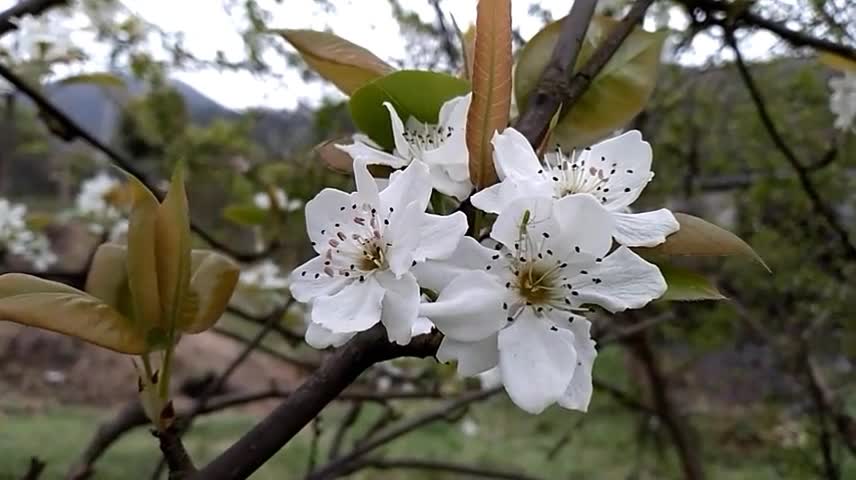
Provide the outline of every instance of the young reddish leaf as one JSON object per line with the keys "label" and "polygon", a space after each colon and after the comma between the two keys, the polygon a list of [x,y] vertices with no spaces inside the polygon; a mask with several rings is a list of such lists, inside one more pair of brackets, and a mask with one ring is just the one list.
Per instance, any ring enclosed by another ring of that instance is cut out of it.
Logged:
{"label": "young reddish leaf", "polygon": [[349,94],[375,79],[386,75],[394,71],[395,69],[366,49],[330,33],[307,30],[279,30],[275,31],[298,50],[301,56],[312,69],[322,77],[331,82],[343,92]]}
{"label": "young reddish leaf", "polygon": [[510,0],[480,0],[478,4],[472,82],[473,97],[467,119],[467,144],[470,157],[469,161],[470,177],[477,189],[484,189],[497,181],[491,153],[492,149],[490,142],[495,131],[506,128],[508,122],[511,100],[511,76],[512,66],[511,43],[511,7]]}

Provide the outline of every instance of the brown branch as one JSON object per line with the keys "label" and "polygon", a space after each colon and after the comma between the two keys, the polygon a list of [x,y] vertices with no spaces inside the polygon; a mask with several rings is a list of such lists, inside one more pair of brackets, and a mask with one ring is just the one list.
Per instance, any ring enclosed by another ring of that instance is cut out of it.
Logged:
{"label": "brown branch", "polygon": [[344,439],[347,433],[359,417],[362,410],[362,403],[358,402],[351,403],[351,405],[336,431],[329,450],[328,459],[332,459],[339,456]]}
{"label": "brown branch", "polygon": [[31,457],[29,466],[27,471],[21,479],[22,480],[38,480],[46,467],[46,463],[42,461],[36,457]]}
{"label": "brown branch", "polygon": [[671,437],[680,461],[685,480],[701,480],[705,478],[700,450],[691,434],[690,428],[676,410],[669,393],[668,384],[647,337],[644,332],[624,342],[633,354],[640,362],[645,370],[653,399],[654,407],[657,413],[657,417],[662,421]]}
{"label": "brown branch", "polygon": [[763,17],[752,12],[749,8],[745,8],[741,11],[734,11],[732,3],[713,0],[678,0],[690,9],[698,8],[706,12],[707,16],[715,14],[720,16],[724,13],[733,16],[731,20],[735,26],[740,25],[752,26],[764,29],[774,33],[794,47],[810,47],[818,50],[831,52],[856,62],[856,50],[845,45],[812,36],[803,32],[792,30],[783,24]]}
{"label": "brown branch", "polygon": [[69,0],[26,0],[17,3],[12,7],[0,13],[0,36],[5,34],[18,28],[11,20],[17,18],[27,15],[38,15],[51,8],[69,5]]}
{"label": "brown branch", "polygon": [[387,342],[386,332],[380,324],[371,329],[360,333],[326,359],[320,368],[263,420],[228,449],[190,478],[198,480],[215,478],[221,480],[244,479],[254,472],[279,450],[305,426],[317,416],[323,408],[347,388],[365,370],[375,363],[404,356],[423,357],[434,355],[442,337],[436,333],[418,336],[405,347]]}
{"label": "brown branch", "polygon": [[376,469],[388,470],[389,469],[411,469],[450,473],[464,476],[508,480],[538,480],[534,477],[520,474],[510,473],[478,467],[449,462],[442,462],[429,460],[415,459],[368,459],[361,462],[361,466]]}
{"label": "brown branch", "polygon": [[153,430],[152,433],[159,441],[159,445],[169,469],[169,480],[182,480],[191,474],[197,472],[190,457],[183,444],[178,431],[172,427],[164,431],[159,431]]}
{"label": "brown branch", "polygon": [[846,227],[839,220],[836,214],[832,209],[822,198],[810,175],[810,169],[805,167],[785,141],[776,126],[768,110],[762,95],[743,58],[732,31],[726,29],[726,38],[735,54],[735,62],[739,72],[748,90],[758,112],[760,119],[770,138],[795,172],[802,188],[808,197],[813,207],[826,222],[837,236],[846,257],[850,260],[856,260],[856,248]]}
{"label": "brown branch", "polygon": [[559,108],[569,87],[568,83],[594,12],[596,0],[579,0],[574,2],[569,14],[562,22],[560,34],[549,61],[542,74],[536,87],[529,96],[527,104],[515,126],[529,141],[536,149],[545,136],[552,117]]}
{"label": "brown branch", "polygon": [[[316,370],[320,365],[318,362],[293,356],[272,348],[265,345],[258,345],[257,350],[279,361],[300,367],[308,372]],[[217,334],[242,343],[247,343],[248,339],[241,335],[219,326],[215,326],[210,330]]]}
{"label": "brown branch", "polygon": [[820,383],[819,373],[806,349],[801,354],[801,358],[808,380],[810,397],[813,404],[816,421],[819,428],[819,446],[823,463],[823,472],[827,480],[839,480],[841,476],[840,467],[834,456],[832,434],[829,424],[830,404]]}
{"label": "brown branch", "polygon": [[359,465],[357,460],[378,448],[410,432],[426,425],[446,418],[475,402],[487,399],[501,391],[501,387],[473,392],[423,414],[409,419],[368,441],[358,446],[347,454],[335,459],[308,477],[307,480],[322,480],[332,478],[345,471],[352,472],[352,467]]}
{"label": "brown branch", "polygon": [[[162,201],[164,193],[153,187],[144,174],[138,167],[115,150],[102,142],[67,115],[35,88],[30,85],[5,65],[0,64],[0,75],[7,80],[34,103],[42,113],[49,116],[58,123],[58,127],[51,129],[53,133],[67,141],[79,138],[107,156],[112,162],[140,180]],[[212,247],[227,253],[239,261],[248,262],[267,256],[279,246],[274,242],[261,252],[247,252],[238,250],[219,240],[209,233],[191,218],[191,228],[196,234]]]}

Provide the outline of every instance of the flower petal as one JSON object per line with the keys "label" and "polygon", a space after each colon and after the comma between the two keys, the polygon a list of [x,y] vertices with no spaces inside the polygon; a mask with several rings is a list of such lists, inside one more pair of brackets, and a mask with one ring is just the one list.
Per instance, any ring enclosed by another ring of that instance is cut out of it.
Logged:
{"label": "flower petal", "polygon": [[453,253],[447,258],[440,260],[431,260],[413,266],[411,270],[417,278],[421,287],[438,292],[442,291],[456,277],[464,273],[474,270],[481,270],[491,263],[492,257],[496,252],[479,244],[474,238],[465,236],[461,239]]}
{"label": "flower petal", "polygon": [[612,245],[612,237],[614,230],[614,221],[610,212],[603,208],[595,198],[586,194],[577,194],[564,197],[556,202],[555,207],[557,223],[562,226],[562,232],[554,244],[560,253],[572,247],[577,251],[596,257],[603,257],[608,253]]}
{"label": "flower petal", "polygon": [[378,205],[378,186],[368,170],[366,163],[363,159],[357,158],[354,161],[354,175],[357,192],[356,194],[360,201],[373,205]]}
{"label": "flower petal", "polygon": [[463,180],[453,180],[444,166],[431,165],[429,168],[431,186],[439,192],[462,201],[468,197],[472,189],[472,185],[468,177]]}
{"label": "flower petal", "polygon": [[311,320],[335,333],[349,333],[367,330],[379,322],[381,318],[382,302],[385,291],[372,275],[365,277],[365,281],[353,281],[336,294],[316,298],[312,305]]}
{"label": "flower petal", "polygon": [[421,303],[419,311],[420,315],[429,318],[442,333],[453,340],[472,342],[481,340],[496,332],[505,325],[506,321],[502,305],[505,298],[506,289],[496,281],[495,277],[479,271],[469,271],[456,277],[444,288],[434,303]]}
{"label": "flower petal", "polygon": [[411,203],[416,202],[420,211],[424,212],[428,205],[432,191],[430,175],[427,165],[420,161],[413,161],[408,167],[390,179],[390,183],[380,194],[380,205],[383,211],[393,208],[393,212],[402,209]]}
{"label": "flower petal", "polygon": [[[455,97],[445,102],[441,107],[438,118],[438,122],[440,126],[448,126],[465,131],[468,111],[472,100],[472,92],[466,95]],[[453,134],[457,132],[453,131]]]}
{"label": "flower petal", "polygon": [[527,313],[522,315],[509,326],[499,333],[498,344],[500,359],[499,364],[505,388],[513,402],[527,412],[537,414],[562,398],[573,377],[577,356],[574,345],[575,339],[573,333],[566,329],[557,327],[550,321]]}
{"label": "flower petal", "polygon": [[334,294],[338,292],[350,281],[357,281],[355,280],[348,280],[340,276],[331,277],[324,272],[324,258],[320,256],[316,256],[294,270],[290,276],[290,291],[292,296],[297,300],[301,302],[308,302],[313,300],[318,297]]}
{"label": "flower petal", "polygon": [[[592,375],[592,369],[597,353],[594,340],[591,339],[590,330],[591,324],[586,318],[577,316],[567,327],[574,335],[574,344],[577,355],[577,363],[573,373],[573,377],[564,394],[558,401],[562,407],[586,412],[593,392]],[[568,325],[560,321],[559,325]]]}
{"label": "flower petal", "polygon": [[442,362],[457,361],[457,373],[462,376],[472,376],[489,370],[497,366],[499,362],[499,351],[497,345],[497,335],[495,334],[476,342],[461,342],[445,337],[442,341],[436,355],[437,359]]}
{"label": "flower petal", "polygon": [[524,180],[537,176],[542,167],[534,151],[526,138],[516,129],[509,127],[501,133],[495,133],[492,139],[492,143],[494,147],[494,162],[499,179]]}
{"label": "flower petal", "polygon": [[415,278],[412,274],[407,273],[398,278],[389,271],[377,273],[377,279],[379,283],[386,291],[383,298],[381,320],[386,328],[388,337],[391,341],[403,345],[409,343],[417,320],[420,300],[420,290]]}
{"label": "flower petal", "polygon": [[549,183],[538,178],[534,177],[528,180],[514,180],[508,179],[493,185],[474,194],[471,198],[472,205],[485,212],[498,214],[502,212],[507,205],[520,198],[527,197],[545,197],[550,198],[553,194],[553,188]]}
{"label": "flower petal", "polygon": [[586,274],[579,274],[569,279],[578,293],[577,299],[583,304],[589,303],[598,305],[612,312],[640,308],[665,293],[667,285],[658,267],[646,261],[623,245],[594,266],[586,270]]}
{"label": "flower petal", "polygon": [[[305,210],[306,226],[307,232],[313,247],[317,253],[322,253],[329,248],[327,241],[329,234],[329,228],[336,223],[345,223],[350,213],[350,208],[354,201],[351,195],[336,189],[325,188],[306,204]],[[324,231],[326,235],[320,232]]]}
{"label": "flower petal", "polygon": [[415,251],[420,241],[420,222],[425,213],[415,201],[405,207],[394,211],[390,218],[390,224],[384,235],[384,240],[388,245],[386,257],[390,270],[399,277],[410,270],[414,259]]}
{"label": "flower petal", "polygon": [[464,236],[468,227],[466,215],[460,211],[447,216],[428,214],[421,214],[422,219],[419,228],[418,238],[419,244],[413,254],[414,261],[422,262],[428,259],[442,259],[451,256]]}
{"label": "flower petal", "polygon": [[594,145],[589,152],[589,165],[600,168],[609,175],[609,186],[610,192],[601,194],[607,199],[604,205],[611,210],[615,210],[626,207],[635,201],[639,196],[653,176],[651,171],[652,153],[650,145],[642,139],[641,133],[637,130],[633,130]]}
{"label": "flower petal", "polygon": [[363,141],[363,135],[354,135],[354,143],[347,145],[334,145],[339,149],[346,152],[354,159],[360,158],[370,165],[387,165],[393,168],[402,168],[408,164],[410,160],[387,153],[376,146],[372,146]]}
{"label": "flower petal", "polygon": [[390,102],[384,102],[383,106],[388,110],[392,129],[395,146],[395,155],[398,157],[405,158],[408,162],[413,159],[413,153],[408,142],[404,137],[405,128],[403,123],[396,110]]}
{"label": "flower petal", "polygon": [[306,342],[312,347],[318,349],[325,349],[331,347],[338,347],[346,343],[356,334],[354,333],[335,333],[328,329],[314,322],[309,322],[305,335]]}
{"label": "flower petal", "polygon": [[617,242],[628,247],[653,247],[665,241],[667,236],[678,231],[680,226],[672,213],[667,208],[654,211],[639,213],[628,213],[612,212],[615,220],[615,229],[614,236]]}
{"label": "flower petal", "polygon": [[[528,197],[515,200],[506,206],[493,225],[490,236],[495,240],[501,243],[514,253],[519,249],[529,251],[529,245],[520,243],[525,240],[540,242],[546,232],[547,237],[556,236],[560,233],[560,225],[555,221],[553,209],[554,201],[549,197]],[[564,244],[559,251],[568,250],[571,246]]]}

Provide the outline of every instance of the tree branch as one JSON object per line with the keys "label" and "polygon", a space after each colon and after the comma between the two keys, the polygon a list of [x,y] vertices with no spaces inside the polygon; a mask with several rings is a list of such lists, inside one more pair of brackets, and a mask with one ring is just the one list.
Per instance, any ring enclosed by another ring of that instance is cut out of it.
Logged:
{"label": "tree branch", "polygon": [[537,480],[536,478],[520,474],[508,473],[496,470],[449,462],[445,462],[417,459],[368,459],[361,462],[361,466],[370,468],[386,470],[389,469],[411,469],[424,470],[456,474],[471,477],[476,477],[507,480]]}
{"label": "tree branch", "polygon": [[831,52],[856,62],[856,50],[845,45],[812,36],[803,32],[792,30],[783,24],[763,17],[754,13],[747,7],[737,11],[732,8],[733,3],[714,0],[678,0],[689,9],[697,8],[706,12],[709,17],[714,13],[720,16],[724,15],[733,15],[730,20],[736,25],[742,24],[761,28],[774,33],[794,47],[810,47],[818,50]]}
{"label": "tree branch", "polygon": [[51,8],[68,5],[70,0],[25,0],[16,4],[12,7],[0,13],[0,36],[19,28],[10,20],[27,15],[38,15]]}
{"label": "tree branch", "polygon": [[837,236],[847,259],[856,260],[856,248],[846,227],[840,223],[835,212],[824,202],[810,175],[809,169],[802,164],[794,152],[787,144],[775,125],[774,121],[768,111],[762,95],[744,60],[731,30],[726,30],[726,39],[735,54],[735,63],[755,105],[761,121],[773,143],[783,155],[795,172],[802,188],[808,197],[813,207],[817,212],[822,217]]}
{"label": "tree branch", "polygon": [[375,363],[404,356],[422,357],[433,356],[442,337],[437,333],[422,335],[415,338],[406,346],[397,345],[386,341],[386,330],[379,324],[369,330],[360,333],[326,359],[322,366],[282,403],[263,420],[228,449],[190,478],[198,480],[215,478],[219,480],[234,480],[247,478],[277,452],[306,425],[319,414],[321,410],[347,388],[362,372]]}
{"label": "tree branch", "polygon": [[[107,156],[112,162],[137,178],[146,185],[161,201],[164,197],[163,192],[154,188],[140,169],[118,152],[102,142],[78,124],[50,101],[36,89],[32,87],[5,65],[0,64],[0,75],[36,104],[42,113],[49,116],[59,123],[58,132],[52,129],[53,132],[67,141],[79,138]],[[227,253],[239,261],[248,262],[267,256],[279,246],[274,242],[261,252],[247,252],[238,250],[219,240],[209,233],[191,218],[191,228],[196,234],[212,247]]]}
{"label": "tree branch", "polygon": [[174,428],[170,428],[165,431],[152,430],[152,434],[159,440],[159,445],[169,469],[169,480],[182,480],[192,473],[197,472],[190,457],[183,444],[178,431]]}
{"label": "tree branch", "polygon": [[29,466],[27,471],[21,479],[22,480],[38,480],[43,472],[46,466],[45,462],[42,461],[36,457],[31,457]]}
{"label": "tree branch", "polygon": [[344,471],[355,471],[348,468],[358,465],[357,460],[376,449],[414,430],[433,422],[444,419],[463,408],[475,402],[489,398],[502,390],[498,387],[492,389],[473,392],[430,411],[407,420],[399,425],[356,447],[351,452],[332,461],[308,477],[307,480],[323,480],[332,478]]}
{"label": "tree branch", "polygon": [[536,149],[545,136],[552,117],[559,108],[564,97],[564,93],[568,88],[568,82],[577,59],[595,8],[596,0],[577,0],[573,4],[569,14],[563,19],[560,34],[549,61],[542,74],[536,87],[531,93],[522,114],[516,123],[515,128],[520,131]]}

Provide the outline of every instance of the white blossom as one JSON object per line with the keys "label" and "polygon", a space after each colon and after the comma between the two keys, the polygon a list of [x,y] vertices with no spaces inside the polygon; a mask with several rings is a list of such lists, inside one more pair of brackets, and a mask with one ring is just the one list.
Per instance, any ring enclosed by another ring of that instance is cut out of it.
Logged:
{"label": "white blossom", "polygon": [[[276,189],[272,192],[275,198],[277,208],[289,212],[300,210],[303,206],[302,200],[298,199],[289,199],[285,191],[281,189]],[[258,192],[253,198],[254,203],[259,209],[270,210],[272,207],[271,198],[271,194],[267,192]]]}
{"label": "white blossom", "polygon": [[289,287],[289,279],[282,271],[279,266],[270,260],[265,260],[247,269],[243,269],[240,274],[239,282],[243,285],[258,288],[264,290],[281,290]]}
{"label": "white blossom", "polygon": [[55,11],[49,11],[37,16],[29,15],[13,18],[12,22],[18,27],[16,34],[19,50],[26,59],[49,59],[67,56],[72,49],[70,39],[72,31],[69,25],[69,19],[62,13]]}
{"label": "white blossom", "polygon": [[30,230],[26,222],[27,207],[22,204],[14,204],[5,199],[0,198],[0,252],[5,252],[20,257],[33,265],[34,269],[41,271],[46,270],[49,266],[57,261],[57,256],[53,253],[48,237]]}
{"label": "white blossom", "polygon": [[665,293],[666,284],[658,268],[623,246],[611,251],[614,217],[592,195],[571,195],[557,200],[547,197],[519,198],[505,207],[492,228],[491,237],[498,244],[491,249],[468,237],[463,239],[453,255],[442,261],[432,261],[416,266],[414,270],[421,286],[439,292],[436,302],[421,304],[420,314],[429,318],[445,336],[437,355],[441,361],[457,360],[460,375],[474,375],[498,366],[503,384],[513,402],[528,412],[538,413],[554,402],[568,408],[586,410],[591,396],[591,369],[596,353],[589,331],[591,323],[580,314],[588,310],[584,305],[598,305],[612,312],[641,307]]}
{"label": "white blossom", "polygon": [[121,187],[121,182],[114,177],[104,172],[99,172],[93,177],[82,182],[80,190],[75,201],[75,208],[76,214],[90,221],[90,230],[97,234],[103,233],[107,229],[111,229],[124,218],[122,213],[110,200],[110,196]]}
{"label": "white blossom", "polygon": [[829,85],[832,92],[830,96],[830,111],[837,116],[834,123],[835,128],[842,130],[847,130],[852,129],[856,131],[853,127],[856,116],[856,71],[848,71],[842,76],[835,77],[829,80]]}
{"label": "white blossom", "polygon": [[366,163],[386,165],[395,168],[402,168],[417,160],[427,165],[430,176],[430,184],[439,192],[463,200],[468,197],[472,189],[469,174],[469,156],[466,144],[466,119],[472,95],[468,94],[445,102],[440,111],[438,124],[425,124],[412,117],[403,122],[392,104],[385,101],[383,105],[389,110],[395,146],[394,152],[390,154],[385,152],[365,135],[354,135],[354,144],[337,146],[355,158],[363,159]]}
{"label": "white blossom", "polygon": [[415,160],[404,170],[393,174],[387,187],[380,192],[365,163],[358,157],[354,162],[354,174],[358,191],[350,194],[330,188],[324,189],[306,205],[305,213],[308,236],[318,256],[297,268],[291,275],[291,294],[300,302],[311,302],[310,324],[305,335],[310,344],[339,344],[355,333],[366,330],[380,322],[385,326],[390,340],[400,344],[408,343],[418,322],[418,307],[420,300],[420,289],[410,268],[429,259],[442,259],[452,254],[467,229],[466,217],[460,212],[446,217],[424,213],[431,197],[430,170],[423,162]]}
{"label": "white blossom", "polygon": [[516,199],[529,196],[546,196],[558,199],[581,194],[597,199],[612,215],[614,227],[613,236],[621,245],[651,247],[665,241],[665,237],[679,229],[679,224],[668,209],[639,213],[626,212],[627,207],[637,199],[654,175],[651,171],[652,153],[650,145],[642,139],[640,132],[631,131],[566,156],[561,150],[546,154],[541,162],[524,136],[512,127],[493,137],[495,167],[502,181],[473,195],[472,202],[477,208],[490,213],[499,213]]}

